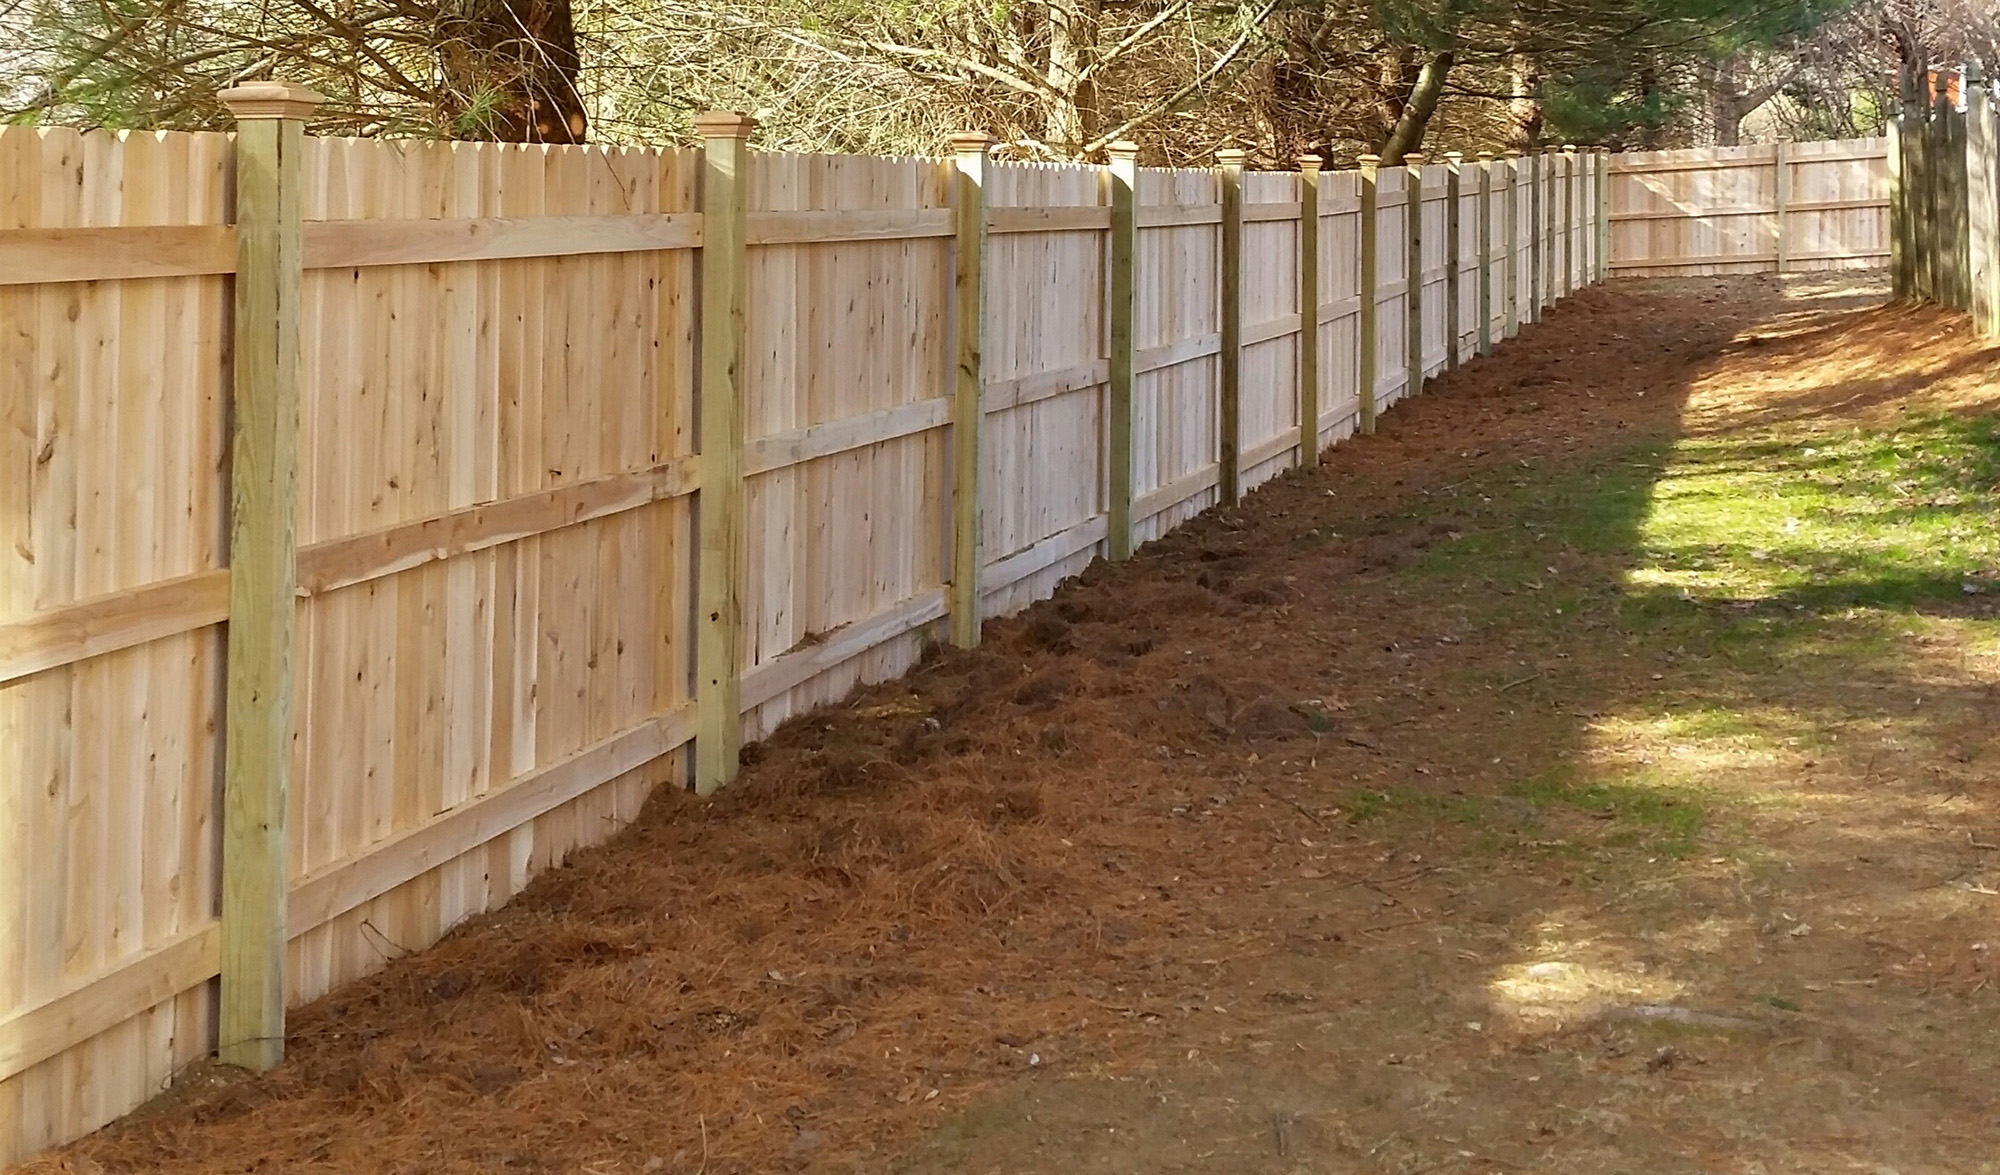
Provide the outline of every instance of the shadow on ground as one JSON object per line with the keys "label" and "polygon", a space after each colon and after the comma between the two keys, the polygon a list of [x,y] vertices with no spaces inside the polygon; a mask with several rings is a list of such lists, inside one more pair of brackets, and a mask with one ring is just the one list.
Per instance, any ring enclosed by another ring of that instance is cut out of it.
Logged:
{"label": "shadow on ground", "polygon": [[[1287,784],[1303,852],[1273,853],[1271,882],[1236,915],[1244,949],[1223,952],[1192,992],[1130,983],[1127,999],[1158,1010],[1160,1028],[1148,1055],[989,1098],[948,1126],[900,1171],[1991,1171],[1996,1140],[1994,919],[2000,908],[2000,822],[1995,815],[2000,529],[1992,515],[2000,462],[1991,380],[1997,360],[1943,315],[1879,308],[1872,290],[1686,282],[1619,285],[1600,295],[1627,326],[1597,346],[1522,340],[1546,364],[1500,394],[1537,397],[1538,437],[1465,410],[1497,389],[1475,366],[1388,424],[1389,445],[1452,449],[1475,465],[1407,477],[1401,499],[1321,512],[1336,533],[1392,542],[1444,531],[1406,566],[1345,581],[1294,630],[1366,617],[1340,651],[1274,644],[1267,680],[1285,682],[1291,658],[1332,664],[1350,694],[1338,731]],[[1366,445],[1342,456],[1358,471],[1376,456]],[[1358,880],[1341,867],[1358,854],[1370,863]]]}

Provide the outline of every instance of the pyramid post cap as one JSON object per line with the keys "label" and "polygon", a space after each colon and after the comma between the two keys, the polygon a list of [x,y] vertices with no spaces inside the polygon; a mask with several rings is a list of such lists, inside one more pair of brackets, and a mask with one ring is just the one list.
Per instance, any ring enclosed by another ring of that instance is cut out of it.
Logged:
{"label": "pyramid post cap", "polygon": [[748,139],[758,126],[758,120],[746,112],[717,110],[704,112],[693,117],[693,125],[698,135],[704,139]]}
{"label": "pyramid post cap", "polygon": [[218,99],[238,120],[274,118],[283,119],[306,119],[325,101],[323,96],[303,85],[277,80],[252,81],[217,92]]}

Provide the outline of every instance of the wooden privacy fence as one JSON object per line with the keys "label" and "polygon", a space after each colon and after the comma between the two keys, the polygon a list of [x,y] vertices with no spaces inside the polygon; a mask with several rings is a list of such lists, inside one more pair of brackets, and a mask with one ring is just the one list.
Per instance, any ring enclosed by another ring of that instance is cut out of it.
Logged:
{"label": "wooden privacy fence", "polygon": [[[1932,104],[1907,108],[1891,122],[1891,156],[1894,260],[1890,271],[1895,295],[1905,300],[1939,303],[1969,312],[1978,331],[1987,337],[2000,336],[2000,133],[1992,90],[1976,65],[1965,67],[1962,87],[1944,87]],[[1964,95],[1963,110],[1947,95],[1954,89]]]}
{"label": "wooden privacy fence", "polygon": [[1887,139],[1869,139],[1620,153],[1611,159],[1609,182],[1610,268],[1614,276],[1686,276],[1882,267],[1889,261]]}
{"label": "wooden privacy fence", "polygon": [[1604,272],[1604,155],[1571,152],[1333,172],[1142,168],[1123,145],[1107,167],[993,164],[973,136],[948,161],[757,154],[742,116],[704,117],[705,151],[342,140],[303,135],[311,95],[269,82],[230,92],[239,132],[136,134],[0,127],[0,986],[0,1162],[72,1137],[128,1111],[209,1051],[257,1067],[279,1059],[285,1012],[507,900],[536,873],[630,820],[654,784],[726,782],[740,739],[912,664],[934,631],[976,642],[979,618],[1019,609],[1098,556],[1112,557],[1318,453]]}

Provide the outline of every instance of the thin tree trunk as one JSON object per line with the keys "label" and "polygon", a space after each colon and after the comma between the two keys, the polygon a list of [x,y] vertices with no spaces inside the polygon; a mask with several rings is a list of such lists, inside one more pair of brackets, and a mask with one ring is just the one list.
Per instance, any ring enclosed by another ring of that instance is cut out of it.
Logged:
{"label": "thin tree trunk", "polygon": [[1736,70],[1734,60],[1725,60],[1717,69],[1712,90],[1711,112],[1714,129],[1714,145],[1721,147],[1737,146],[1740,142],[1740,124],[1745,112],[1737,102]]}
{"label": "thin tree trunk", "polygon": [[1414,48],[1403,44],[1390,44],[1380,50],[1376,93],[1375,112],[1381,138],[1385,142],[1392,137],[1402,118],[1419,73]]}
{"label": "thin tree trunk", "polygon": [[1401,115],[1392,129],[1380,153],[1384,164],[1391,166],[1401,163],[1405,155],[1420,148],[1429,123],[1441,99],[1447,77],[1454,63],[1455,53],[1447,50],[1434,55],[1420,70],[1402,107]]}
{"label": "thin tree trunk", "polygon": [[1099,50],[1100,20],[1099,0],[1072,0],[1068,3],[1050,3],[1047,10],[1050,23],[1049,63],[1046,75],[1055,95],[1049,101],[1044,132],[1045,141],[1065,156],[1074,156],[1082,145],[1095,139],[1099,126],[1097,91],[1092,70]]}
{"label": "thin tree trunk", "polygon": [[1531,151],[1539,146],[1543,117],[1543,108],[1540,96],[1541,76],[1539,64],[1531,54],[1517,53],[1511,59],[1511,96],[1508,107],[1507,147],[1512,150]]}

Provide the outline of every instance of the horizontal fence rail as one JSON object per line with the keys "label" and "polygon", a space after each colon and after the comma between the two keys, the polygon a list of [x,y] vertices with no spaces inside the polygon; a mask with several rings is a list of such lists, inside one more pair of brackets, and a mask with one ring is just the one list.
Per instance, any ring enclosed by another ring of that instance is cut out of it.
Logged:
{"label": "horizontal fence rail", "polygon": [[0,127],[0,785],[0,1164],[79,1135],[131,1110],[203,1055],[266,1067],[281,1055],[283,1014],[517,894],[531,877],[631,820],[651,787],[725,784],[741,740],[913,665],[929,640],[978,641],[980,620],[1022,609],[1098,557],[1112,558],[1320,453],[1608,271],[1608,156],[1572,150],[1290,172],[1143,168],[1127,144],[1102,166],[998,164],[972,135],[946,160],[805,156],[748,150],[749,119],[705,115],[702,151],[371,141],[304,136],[310,93],[266,82],[230,92],[239,132],[136,134]]}

